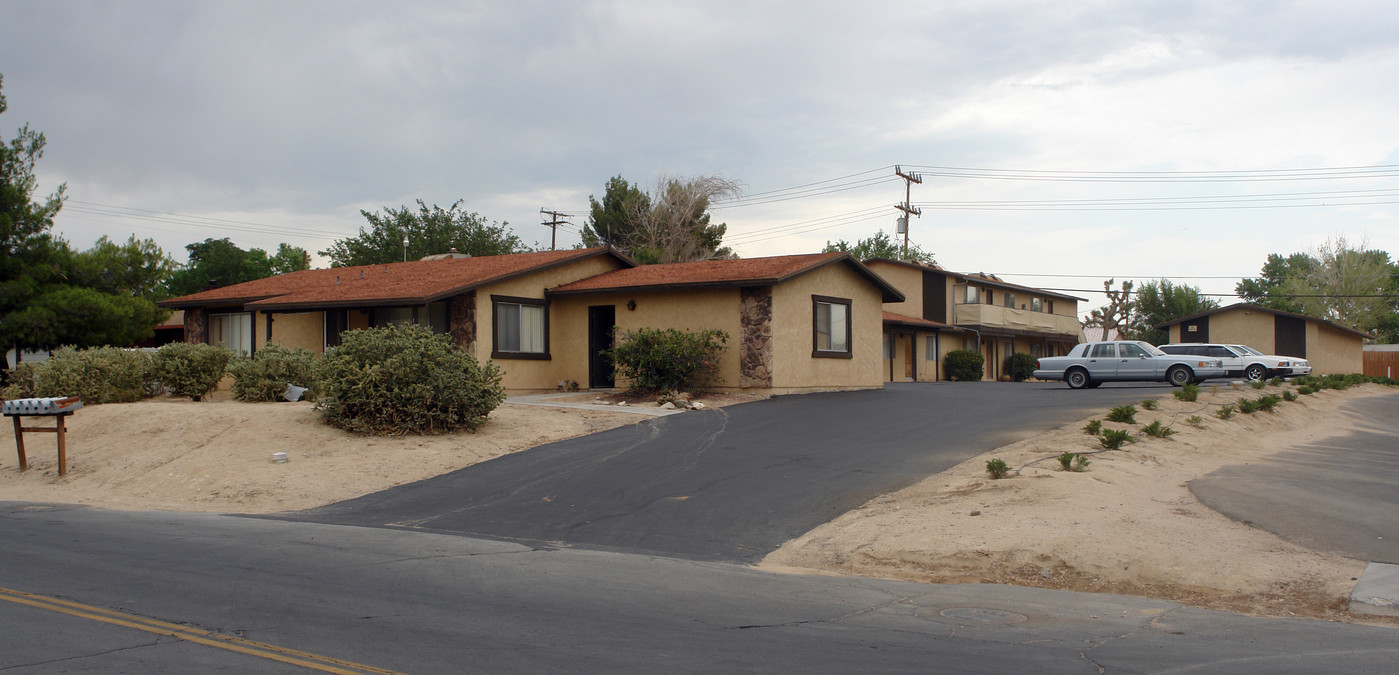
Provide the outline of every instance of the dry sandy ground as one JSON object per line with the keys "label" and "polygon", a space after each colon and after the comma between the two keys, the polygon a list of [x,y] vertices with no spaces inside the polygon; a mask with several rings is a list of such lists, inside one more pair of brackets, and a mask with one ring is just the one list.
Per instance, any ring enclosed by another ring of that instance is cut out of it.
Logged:
{"label": "dry sandy ground", "polygon": [[[1144,436],[1123,449],[1093,455],[1085,473],[1061,471],[1057,454],[1103,450],[1082,428],[1090,417],[1053,432],[995,450],[893,494],[881,496],[784,545],[760,564],[777,571],[802,569],[929,582],[987,582],[1157,597],[1196,606],[1267,615],[1345,618],[1346,603],[1366,563],[1302,547],[1209,510],[1195,499],[1185,483],[1224,465],[1247,463],[1307,441],[1340,435],[1355,424],[1337,410],[1344,400],[1392,392],[1378,385],[1323,392],[1280,404],[1276,411],[1218,419],[1213,414],[1222,404],[1288,389],[1270,386],[1262,392],[1225,385],[1202,388],[1199,403],[1183,403],[1165,394],[1156,412],[1137,409],[1137,425],[1105,423],[1104,427],[1137,430],[1156,419],[1179,432],[1167,439]],[[990,481],[985,466],[995,456],[1021,472],[1006,479]],[[1200,428],[1185,421],[1194,415],[1202,416]]]}

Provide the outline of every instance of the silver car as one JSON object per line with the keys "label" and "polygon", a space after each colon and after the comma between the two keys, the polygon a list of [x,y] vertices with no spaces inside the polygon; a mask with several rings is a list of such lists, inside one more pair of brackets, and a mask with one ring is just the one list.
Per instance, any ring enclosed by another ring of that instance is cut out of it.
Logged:
{"label": "silver car", "polygon": [[1077,344],[1066,356],[1040,358],[1033,374],[1035,378],[1047,380],[1063,380],[1072,388],[1092,388],[1109,381],[1163,381],[1179,386],[1212,378],[1225,377],[1226,370],[1220,359],[1167,354],[1149,343],[1141,341],[1110,341]]}

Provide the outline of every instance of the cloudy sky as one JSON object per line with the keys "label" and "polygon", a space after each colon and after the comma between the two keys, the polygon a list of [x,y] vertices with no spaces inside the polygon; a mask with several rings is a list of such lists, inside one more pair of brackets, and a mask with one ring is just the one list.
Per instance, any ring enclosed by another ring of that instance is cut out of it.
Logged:
{"label": "cloudy sky", "polygon": [[1228,294],[1239,276],[1256,275],[1268,254],[1310,250],[1337,236],[1399,254],[1399,5],[1392,2],[1145,2],[610,2],[82,2],[6,0],[0,3],[0,72],[10,108],[0,121],[4,139],[26,122],[49,138],[38,172],[44,194],[66,181],[70,198],[55,229],[80,248],[102,235],[152,237],[181,261],[185,244],[223,235],[242,246],[273,250],[284,241],[315,251],[358,231],[362,208],[456,202],[547,246],[539,209],[576,213],[559,233],[560,246],[575,244],[589,200],[615,174],[649,187],[661,175],[719,174],[743,182],[747,197],[713,213],[730,227],[728,241],[743,256],[814,252],[828,241],[891,231],[905,190],[893,167],[924,174],[911,196],[924,212],[911,223],[911,238],[951,270],[996,272],[1011,282],[1060,289],[1100,289],[1104,278],[1167,278]]}

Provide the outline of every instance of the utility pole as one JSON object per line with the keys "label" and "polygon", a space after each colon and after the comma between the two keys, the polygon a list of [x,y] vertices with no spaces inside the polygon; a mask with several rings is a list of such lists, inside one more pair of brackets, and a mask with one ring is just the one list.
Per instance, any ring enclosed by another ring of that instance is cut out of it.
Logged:
{"label": "utility pole", "polygon": [[569,224],[568,222],[560,219],[564,214],[556,211],[549,211],[541,208],[539,212],[543,215],[548,215],[552,217],[551,221],[542,223],[542,225],[547,226],[551,228],[551,250],[556,250],[556,240],[557,226],[561,224]]}
{"label": "utility pole", "polygon": [[896,175],[906,181],[906,193],[904,203],[896,204],[895,208],[902,212],[903,216],[898,219],[898,232],[904,234],[903,249],[903,256],[907,258],[909,235],[909,215],[921,216],[921,209],[912,206],[910,201],[911,195],[911,185],[915,183],[922,184],[922,176],[914,172],[904,173],[900,166],[896,165],[895,170]]}

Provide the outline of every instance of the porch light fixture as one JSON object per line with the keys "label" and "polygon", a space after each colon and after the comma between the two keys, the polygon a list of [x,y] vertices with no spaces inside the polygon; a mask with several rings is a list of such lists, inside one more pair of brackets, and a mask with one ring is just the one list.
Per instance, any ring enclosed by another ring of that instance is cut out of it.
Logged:
{"label": "porch light fixture", "polygon": [[626,304],[627,309],[630,311],[634,311],[637,307],[635,300],[629,300]]}

